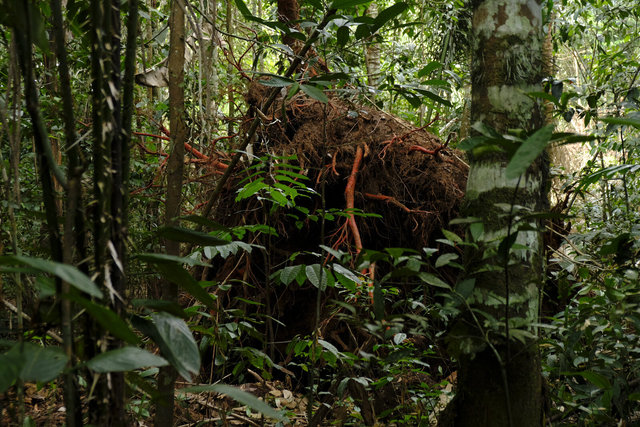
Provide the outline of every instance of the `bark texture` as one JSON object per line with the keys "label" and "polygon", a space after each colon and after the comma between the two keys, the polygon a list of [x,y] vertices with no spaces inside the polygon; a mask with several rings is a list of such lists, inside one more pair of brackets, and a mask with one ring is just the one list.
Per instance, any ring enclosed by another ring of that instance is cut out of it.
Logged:
{"label": "bark texture", "polygon": [[[171,139],[171,149],[168,161],[165,221],[166,225],[177,225],[180,214],[184,167],[184,143],[186,139],[186,128],[184,120],[184,99],[185,21],[184,12],[178,0],[173,0],[171,4],[170,27],[169,80],[169,108]],[[174,393],[176,377],[176,370],[171,366],[161,367],[158,379],[158,390],[160,394],[156,407],[155,426],[172,426],[174,415]],[[168,281],[164,281],[162,291],[162,299],[170,301],[177,301],[178,291],[176,285]],[[165,242],[166,254],[180,256],[180,242],[168,240]]]}
{"label": "bark texture", "polygon": [[[546,180],[546,161],[541,157],[519,178],[507,179],[505,170],[508,159],[506,154],[493,152],[480,157],[472,155],[467,189],[465,215],[483,219],[484,233],[480,238],[480,250],[466,253],[467,280],[475,280],[475,286],[467,301],[473,311],[462,317],[453,328],[449,337],[451,348],[459,359],[458,389],[452,421],[456,426],[540,426],[542,421],[542,379],[533,323],[537,320],[539,286],[542,280],[542,241],[539,224],[530,223],[536,230],[518,232],[516,242],[528,249],[515,250],[505,256],[483,257],[489,251],[496,251],[498,243],[516,230],[514,209],[506,210],[497,204],[512,206],[520,205],[531,211],[541,211],[547,209]],[[510,129],[523,129],[531,134],[544,125],[544,108],[525,93],[540,90],[543,77],[543,40],[541,4],[538,0],[487,0],[473,2],[472,57],[472,123],[481,122],[504,134]],[[513,339],[517,332],[522,340]],[[488,263],[494,266],[487,272]]]}

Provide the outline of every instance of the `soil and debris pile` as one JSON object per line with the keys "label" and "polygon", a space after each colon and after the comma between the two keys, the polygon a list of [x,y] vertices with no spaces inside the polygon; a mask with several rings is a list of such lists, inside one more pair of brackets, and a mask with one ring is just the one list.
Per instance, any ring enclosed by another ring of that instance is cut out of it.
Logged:
{"label": "soil and debris pile", "polygon": [[[325,209],[345,209],[347,205],[347,185],[351,175],[355,175],[353,207],[365,213],[374,213],[380,216],[376,218],[356,216],[357,223],[363,248],[405,247],[418,249],[435,244],[435,239],[441,237],[440,229],[448,226],[448,222],[457,215],[465,190],[468,167],[461,159],[461,154],[444,146],[438,138],[421,128],[417,128],[389,114],[333,97],[325,104],[300,93],[289,100],[281,99],[262,117],[263,125],[254,146],[254,154],[260,156],[266,153],[276,156],[296,155],[301,170],[308,178],[306,184],[325,197]],[[283,241],[277,247],[298,250],[317,247],[319,239],[317,226],[310,221],[300,230],[283,215],[277,222],[277,229]],[[237,187],[229,190],[218,205],[216,219],[228,225],[252,223],[250,219],[236,215],[238,206],[234,204]],[[259,108],[266,98],[269,88],[254,82],[250,87],[246,96],[247,102]],[[322,207],[321,198],[317,196],[309,206],[311,212]],[[334,230],[326,229],[326,236],[331,236],[341,224],[338,220]],[[349,235],[345,242],[355,249],[353,236]],[[354,171],[358,150],[362,151],[362,158]],[[300,247],[300,243],[305,243],[307,247]]]}

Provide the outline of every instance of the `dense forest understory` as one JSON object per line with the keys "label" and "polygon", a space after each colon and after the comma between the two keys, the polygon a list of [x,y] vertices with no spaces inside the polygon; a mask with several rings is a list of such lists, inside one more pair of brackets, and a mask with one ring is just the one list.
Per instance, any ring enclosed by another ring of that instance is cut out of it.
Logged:
{"label": "dense forest understory", "polygon": [[0,0],[0,324],[0,425],[211,425],[630,426],[640,423],[640,37],[640,6],[633,0],[332,1],[192,0]]}

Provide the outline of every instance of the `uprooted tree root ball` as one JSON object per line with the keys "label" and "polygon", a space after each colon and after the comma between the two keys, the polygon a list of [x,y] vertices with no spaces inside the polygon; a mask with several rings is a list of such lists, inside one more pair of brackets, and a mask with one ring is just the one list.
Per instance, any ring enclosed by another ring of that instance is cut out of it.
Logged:
{"label": "uprooted tree root ball", "polygon": [[[320,195],[313,200],[312,209],[320,209],[323,181],[324,185],[325,209],[346,209],[349,179],[354,171],[358,150],[362,150],[362,156],[355,171],[354,208],[366,213],[374,213],[383,217],[379,219],[356,217],[363,248],[405,247],[419,249],[434,243],[441,228],[448,226],[448,221],[456,216],[465,190],[468,167],[461,158],[461,154],[443,145],[439,139],[422,128],[417,128],[389,114],[333,97],[325,104],[301,93],[288,100],[282,99],[276,102],[270,111],[264,112],[263,123],[253,147],[254,155],[296,156],[301,170],[308,179],[305,183]],[[245,217],[229,217],[236,210],[235,201],[238,179],[233,188],[229,188],[218,207],[215,217],[226,225],[252,223]],[[303,236],[310,245],[317,246],[319,236],[310,239],[306,232],[313,229],[312,223],[298,232],[293,221],[287,221],[285,214],[277,219],[277,228],[284,240]],[[246,97],[247,102],[259,109],[267,88],[253,82]],[[348,246],[355,251],[356,245],[351,234],[342,249]],[[337,230],[330,228],[326,232],[327,237]],[[335,242],[329,240],[324,243],[331,247]],[[265,221],[273,225],[275,218]],[[295,242],[295,247],[300,248],[299,242]]]}
{"label": "uprooted tree root ball", "polygon": [[[250,87],[246,99],[261,118],[262,124],[252,147],[255,158],[268,155],[270,164],[262,170],[274,171],[282,168],[283,158],[289,155],[301,176],[297,181],[314,190],[315,194],[297,198],[295,204],[308,209],[308,216],[290,208],[273,211],[271,202],[257,196],[236,202],[239,190],[258,177],[269,181],[276,173],[256,175],[256,169],[248,169],[238,174],[222,194],[215,210],[214,219],[226,226],[254,224],[268,224],[277,230],[277,236],[262,236],[258,243],[266,248],[266,254],[259,251],[229,259],[216,271],[216,278],[220,280],[231,277],[242,278],[256,287],[240,292],[265,304],[265,312],[287,325],[271,333],[270,340],[286,340],[297,334],[306,335],[313,331],[316,289],[311,286],[270,287],[260,289],[274,271],[287,265],[319,262],[318,258],[301,261],[302,254],[292,263],[288,261],[294,251],[318,251],[318,245],[322,244],[356,255],[362,248],[378,250],[388,247],[404,247],[419,250],[425,246],[437,247],[442,228],[448,228],[448,221],[457,216],[464,193],[468,169],[459,153],[443,145],[439,139],[422,128],[417,128],[389,114],[333,97],[324,103],[300,93],[289,99],[282,98],[268,111],[259,111],[268,88],[254,82]],[[318,213],[332,209],[347,212],[325,223],[323,237]],[[350,344],[337,342],[345,348]]]}

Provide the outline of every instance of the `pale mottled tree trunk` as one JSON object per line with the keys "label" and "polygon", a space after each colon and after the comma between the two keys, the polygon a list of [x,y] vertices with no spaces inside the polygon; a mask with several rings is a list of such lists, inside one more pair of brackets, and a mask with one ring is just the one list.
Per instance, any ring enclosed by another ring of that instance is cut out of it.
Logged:
{"label": "pale mottled tree trunk", "polygon": [[[509,234],[515,232],[513,213],[496,204],[519,205],[534,212],[547,209],[546,178],[546,163],[541,157],[519,178],[507,179],[505,169],[508,159],[504,153],[494,153],[471,158],[466,197],[465,215],[482,218],[485,232],[480,239],[480,249],[466,254],[467,279],[475,281],[475,286],[467,302],[474,311],[465,313],[453,328],[449,337],[452,350],[456,351],[460,364],[457,393],[452,412],[454,425],[464,426],[540,426],[542,421],[543,396],[539,357],[533,324],[537,320],[539,288],[543,273],[542,242],[539,224],[530,223],[538,229],[519,232],[516,242],[528,248],[511,251],[508,255],[482,259],[483,251],[493,248]],[[543,74],[543,39],[541,6],[539,0],[487,0],[473,2],[472,89],[471,122],[481,122],[504,134],[510,129],[523,129],[531,133],[544,125],[544,107],[527,96],[525,92],[540,91]],[[522,342],[513,338],[515,330],[531,334]],[[496,320],[486,322],[484,312]],[[486,267],[491,264],[497,268],[487,271]]]}
{"label": "pale mottled tree trunk", "polygon": [[[368,85],[375,89],[376,89],[380,81],[381,67],[381,47],[379,42],[374,37],[366,44],[365,55],[365,59],[367,74]],[[372,2],[367,9],[366,14],[374,19],[378,14],[378,7],[376,2]]]}

